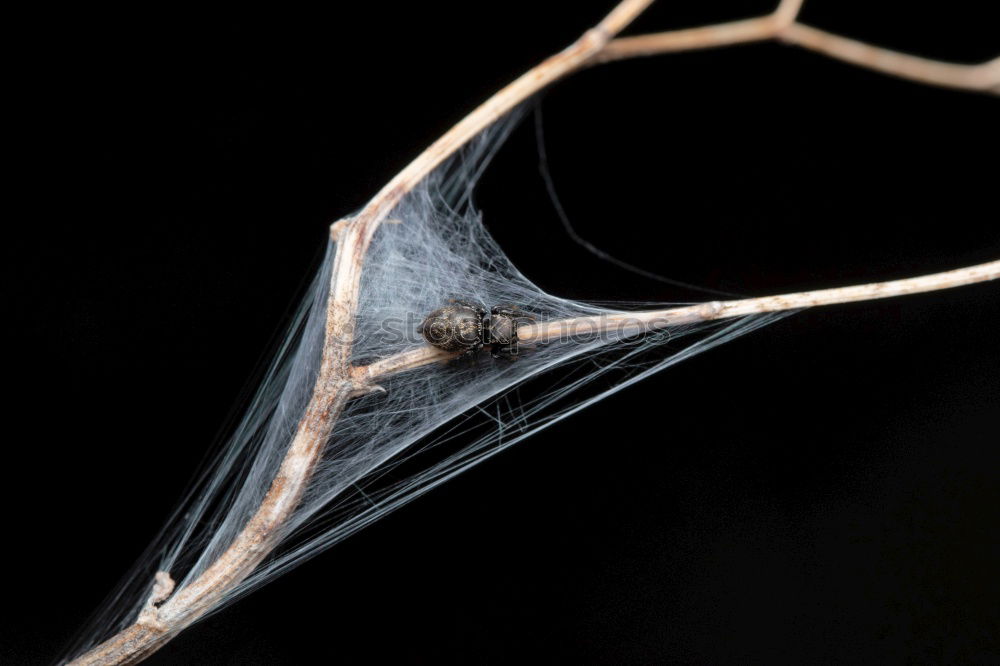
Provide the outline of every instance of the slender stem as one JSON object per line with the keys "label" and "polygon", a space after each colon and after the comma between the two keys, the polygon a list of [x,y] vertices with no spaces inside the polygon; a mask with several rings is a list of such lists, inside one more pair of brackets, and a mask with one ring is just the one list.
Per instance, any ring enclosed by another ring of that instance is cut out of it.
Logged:
{"label": "slender stem", "polygon": [[682,51],[711,48],[774,39],[798,46],[865,68],[931,85],[1000,94],[1000,58],[972,65],[943,62],[897,52],[836,35],[794,20],[802,2],[784,2],[773,13],[763,17],[687,29],[625,37],[614,39],[594,58],[594,62],[603,62]]}
{"label": "slender stem", "polygon": [[711,48],[769,39],[777,34],[775,21],[772,16],[761,17],[693,28],[618,38],[610,42],[604,50],[595,58],[595,62],[602,63],[631,58],[676,52]]}
{"label": "slender stem", "polygon": [[496,93],[450,129],[390,181],[382,189],[366,207],[359,217],[382,218],[411,190],[439,165],[470,140],[525,100],[576,70],[606,47],[609,41],[650,6],[654,0],[624,0],[604,20],[569,47],[539,64]]}
{"label": "slender stem", "polygon": [[855,65],[927,84],[961,89],[985,91],[1000,93],[1000,57],[981,64],[969,65],[942,62],[876,47],[861,42],[836,35],[799,23],[794,23],[778,35],[779,39]]}
{"label": "slender stem", "polygon": [[[756,314],[887,298],[952,288],[1000,278],[1000,260],[954,270],[899,280],[728,301],[718,301],[651,311],[622,312],[528,324],[518,327],[519,342],[542,344],[575,335],[604,333],[614,331],[624,335],[688,324]],[[366,366],[356,368],[352,371],[356,381],[370,383],[432,363],[450,360],[458,355],[427,345],[390,356]]]}

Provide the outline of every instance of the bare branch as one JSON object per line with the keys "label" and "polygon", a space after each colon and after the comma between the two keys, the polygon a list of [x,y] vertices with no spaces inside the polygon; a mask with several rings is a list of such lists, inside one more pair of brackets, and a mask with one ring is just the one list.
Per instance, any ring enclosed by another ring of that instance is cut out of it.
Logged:
{"label": "bare branch", "polygon": [[694,28],[619,38],[612,41],[594,59],[595,63],[601,63],[624,59],[668,53],[711,48],[770,39],[777,35],[776,24],[772,16],[763,17]]}
{"label": "bare branch", "polygon": [[[574,318],[527,324],[518,328],[519,342],[541,344],[576,334],[587,333],[595,334],[615,330],[624,335],[662,329],[680,325],[756,314],[887,298],[953,288],[1000,278],[1000,260],[954,270],[899,280],[728,301],[717,301],[654,311],[626,312],[599,316]],[[354,370],[357,381],[372,382],[429,364],[453,359],[460,354],[445,352],[429,345],[391,356]]]}
{"label": "bare branch", "polygon": [[782,41],[803,47],[833,58],[865,68],[931,85],[978,91],[1000,92],[1000,58],[976,65],[957,64],[938,61],[888,50],[836,35],[799,23],[794,23],[777,36]]}
{"label": "bare branch", "polygon": [[779,30],[795,22],[799,14],[804,3],[804,0],[781,0],[780,5],[776,8],[771,16]]}
{"label": "bare branch", "polygon": [[611,41],[594,59],[595,63],[668,53],[711,48],[772,39],[795,45],[865,68],[931,85],[1000,94],[1000,57],[985,63],[972,65],[943,62],[897,52],[836,35],[795,21],[803,0],[784,0],[774,12],[764,17],[687,29],[618,38]]}

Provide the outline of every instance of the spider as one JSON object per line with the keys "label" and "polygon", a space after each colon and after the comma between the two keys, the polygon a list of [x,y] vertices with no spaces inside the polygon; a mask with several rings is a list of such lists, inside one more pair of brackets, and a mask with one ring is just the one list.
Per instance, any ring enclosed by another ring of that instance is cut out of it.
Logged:
{"label": "spider", "polygon": [[513,359],[518,356],[518,342],[517,329],[519,321],[530,319],[515,307],[495,306],[491,309],[488,319],[485,308],[477,304],[453,300],[451,304],[431,312],[421,324],[420,331],[427,342],[440,349],[453,352],[462,351],[462,356],[471,356],[480,351],[484,345],[490,345],[493,358]]}

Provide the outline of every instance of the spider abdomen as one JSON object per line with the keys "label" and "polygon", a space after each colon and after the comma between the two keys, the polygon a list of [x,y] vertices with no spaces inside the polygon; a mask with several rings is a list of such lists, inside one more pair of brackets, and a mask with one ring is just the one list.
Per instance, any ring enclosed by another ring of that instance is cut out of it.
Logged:
{"label": "spider abdomen", "polygon": [[484,321],[485,311],[474,306],[456,303],[431,312],[424,320],[421,326],[421,333],[427,342],[445,351],[478,351],[483,345]]}

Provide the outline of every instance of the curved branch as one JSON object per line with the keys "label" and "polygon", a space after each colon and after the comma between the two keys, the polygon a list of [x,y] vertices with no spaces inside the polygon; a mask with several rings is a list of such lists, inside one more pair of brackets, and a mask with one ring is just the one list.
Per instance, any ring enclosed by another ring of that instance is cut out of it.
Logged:
{"label": "curved branch", "polygon": [[865,68],[929,85],[1000,94],[1000,57],[981,64],[961,64],[944,62],[893,51],[830,33],[794,20],[801,3],[784,2],[773,13],[763,17],[687,29],[618,38],[612,41],[593,60],[598,63],[676,52],[712,48],[774,39],[811,50],[826,56]]}
{"label": "curved branch", "polygon": [[800,23],[794,23],[777,35],[778,39],[854,65],[930,85],[1000,94],[1000,57],[984,63],[969,65],[943,62],[872,46],[868,44],[826,32]]}

